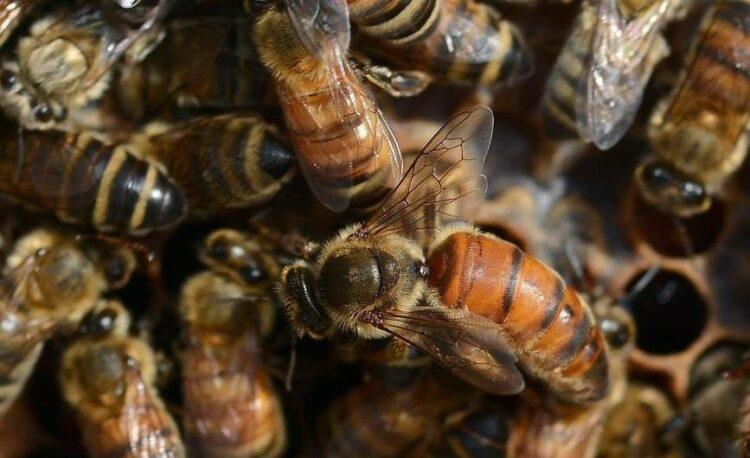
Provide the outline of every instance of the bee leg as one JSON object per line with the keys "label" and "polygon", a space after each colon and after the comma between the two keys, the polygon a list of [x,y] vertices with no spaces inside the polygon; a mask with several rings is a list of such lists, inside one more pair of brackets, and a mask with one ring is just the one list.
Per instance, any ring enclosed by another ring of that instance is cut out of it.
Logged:
{"label": "bee leg", "polygon": [[391,69],[390,67],[373,63],[370,59],[360,54],[357,54],[352,56],[355,61],[358,74],[372,84],[380,88],[393,97],[411,97],[416,96],[423,92],[432,82],[432,78],[427,74],[420,71]]}
{"label": "bee leg", "polygon": [[299,261],[283,269],[277,291],[282,303],[284,311],[292,326],[299,336],[308,335],[317,339],[323,338],[331,327],[331,321],[324,308],[320,306],[320,301],[316,294],[315,278],[312,270],[306,262]]}

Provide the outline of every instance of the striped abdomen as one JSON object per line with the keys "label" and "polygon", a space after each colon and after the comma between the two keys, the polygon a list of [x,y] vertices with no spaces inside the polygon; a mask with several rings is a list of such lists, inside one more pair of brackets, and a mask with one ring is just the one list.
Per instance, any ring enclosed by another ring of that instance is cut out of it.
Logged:
{"label": "striped abdomen", "polygon": [[702,32],[697,38],[692,54],[692,61],[685,70],[675,92],[662,108],[654,113],[649,136],[657,154],[683,173],[693,177],[699,177],[704,183],[709,184],[716,180],[720,181],[740,167],[747,152],[746,130],[750,113],[750,56],[746,51],[750,45],[750,3],[743,1],[723,1],[716,4],[707,14]]}
{"label": "striped abdomen", "polygon": [[245,108],[258,105],[270,86],[267,76],[258,62],[253,45],[248,39],[252,22],[249,18],[236,19],[230,18],[210,17],[203,21],[176,21],[168,26],[168,33],[155,50],[142,62],[121,66],[115,93],[119,108],[132,119],[145,119],[159,110],[174,106],[218,109]]}
{"label": "striped abdomen", "polygon": [[588,59],[591,36],[596,22],[593,9],[582,6],[581,12],[575,22],[572,30],[556,61],[547,80],[544,95],[541,102],[541,112],[544,129],[547,135],[555,139],[573,139],[578,138],[576,106],[578,97],[585,97],[585,89],[586,67]]}
{"label": "striped abdomen", "polygon": [[[155,398],[154,394],[150,393],[146,396],[150,401],[131,404],[126,403],[121,408],[130,410],[99,421],[92,419],[87,419],[82,416],[80,424],[83,437],[83,442],[89,455],[93,458],[138,458],[156,456],[167,458],[182,458],[186,456],[177,426],[161,400]],[[151,386],[145,390],[154,390]]]}
{"label": "striped abdomen", "polygon": [[291,179],[294,161],[294,155],[291,149],[282,142],[273,128],[256,117],[234,114],[200,118],[180,125],[167,132],[148,138],[150,153],[168,169],[170,177],[176,181],[184,191],[191,212],[198,215],[233,208],[240,208],[259,204],[271,198]]}
{"label": "striped abdomen", "polygon": [[400,153],[391,132],[379,110],[362,85],[353,74],[349,66],[345,64],[345,75],[338,79],[325,81],[314,87],[302,88],[292,88],[279,83],[278,88],[286,122],[301,168],[318,198],[328,206],[340,212],[349,206],[364,209],[377,205],[400,177]]}
{"label": "striped abdomen", "polygon": [[499,324],[509,343],[516,349],[518,358],[524,370],[545,382],[551,390],[563,398],[575,402],[587,402],[601,399],[606,393],[608,386],[608,364],[603,337],[588,307],[573,289],[565,284],[558,274],[534,258],[525,254],[515,245],[487,235],[463,231],[453,233],[436,245],[429,255],[428,264],[431,272],[428,283],[448,307],[464,307]]}
{"label": "striped abdomen", "polygon": [[489,85],[497,83],[512,83],[529,75],[533,66],[531,52],[518,28],[511,23],[502,19],[499,13],[491,7],[473,0],[421,0],[407,1],[385,0],[349,0],[350,14],[360,31],[378,41],[385,49],[379,50],[383,57],[407,68],[425,71],[440,79]]}
{"label": "striped abdomen", "polygon": [[[190,445],[201,452],[200,457],[230,457],[279,456],[286,445],[286,433],[283,413],[274,387],[264,369],[255,362],[245,361],[259,356],[240,351],[236,345],[213,346],[204,341],[202,350],[186,352],[183,364],[183,377],[186,415],[184,424]],[[246,370],[248,365],[252,365],[252,370]]]}
{"label": "striped abdomen", "polygon": [[[80,224],[89,224],[101,231],[140,234],[174,225],[183,217],[186,211],[182,193],[171,180],[152,163],[138,158],[124,146],[106,145],[86,134],[69,134],[52,131],[26,131],[22,134],[20,147],[18,134],[10,128],[10,133],[3,138],[5,150],[0,165],[0,191],[12,200],[41,211],[54,213],[63,221]],[[19,149],[22,163],[18,166]]]}

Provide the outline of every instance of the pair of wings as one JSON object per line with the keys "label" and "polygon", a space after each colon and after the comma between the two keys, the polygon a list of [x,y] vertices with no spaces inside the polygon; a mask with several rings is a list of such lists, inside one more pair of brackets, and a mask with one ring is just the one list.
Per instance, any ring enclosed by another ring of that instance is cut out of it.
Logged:
{"label": "pair of wings", "polygon": [[576,99],[577,126],[580,135],[603,150],[611,148],[626,132],[633,120],[641,101],[643,91],[656,64],[667,53],[659,51],[662,30],[672,7],[673,0],[657,0],[630,20],[626,18],[619,6],[620,0],[599,0],[595,9],[596,19],[592,29],[588,29],[580,23],[575,32],[581,35],[573,39],[589,40],[589,58],[582,83],[582,93]]}
{"label": "pair of wings", "polygon": [[[351,237],[356,238],[385,237],[396,234],[410,237],[421,242],[423,248],[427,248],[440,224],[447,220],[467,215],[479,202],[486,191],[487,180],[480,172],[490,144],[493,127],[492,111],[486,107],[477,107],[456,115],[446,123],[414,159],[401,180],[382,205]],[[465,309],[444,309],[433,307],[418,307],[410,311],[386,310],[371,319],[371,324],[415,346],[462,379],[488,392],[499,394],[517,393],[525,387],[523,377],[516,365],[516,357],[497,324]]]}
{"label": "pair of wings", "polygon": [[[24,290],[28,287],[27,283],[34,268],[40,252],[28,256],[17,266],[0,279],[0,359],[7,362],[17,358],[19,362],[39,344],[48,338],[54,330],[62,316],[32,317],[25,311],[20,309],[24,306],[25,296]],[[3,354],[4,349],[14,348],[14,355]]]}
{"label": "pair of wings", "polygon": [[[144,380],[139,365],[133,361],[129,361],[125,373],[125,379],[124,398],[121,409],[113,419],[117,428],[119,437],[112,437],[112,432],[102,435],[97,427],[86,436],[86,442],[89,447],[100,452],[107,451],[112,451],[112,447],[119,445],[124,455],[136,457],[146,457],[157,456],[167,458],[178,458],[184,455],[183,447],[175,424],[165,409],[154,388]],[[113,439],[121,444],[112,443]]]}
{"label": "pair of wings", "polygon": [[[478,107],[458,114],[446,123],[415,158],[381,205],[351,237],[356,238],[386,237],[397,234],[420,240],[425,248],[440,223],[450,218],[465,215],[475,207],[486,191],[487,182],[481,171],[491,140],[493,125],[492,111],[486,107]],[[371,324],[419,348],[459,377],[489,392],[503,394],[520,392],[524,385],[523,377],[515,365],[516,358],[495,323],[465,310],[446,310],[424,307],[405,312],[396,310],[383,311],[371,320]],[[344,69],[346,64],[343,55],[348,48],[350,35],[347,6],[342,0],[287,0],[287,10],[297,32],[306,47],[320,57],[333,69]]]}
{"label": "pair of wings", "polygon": [[[294,136],[298,151],[303,148],[305,155],[298,154],[300,168],[317,199],[333,211],[344,211],[349,207],[352,196],[340,191],[355,186],[358,176],[380,175],[383,187],[392,188],[399,180],[404,166],[398,145],[392,132],[376,103],[356,76],[347,59],[351,36],[348,7],[344,0],[286,0],[286,12],[298,37],[308,52],[325,66],[326,80],[320,94],[299,93],[292,87],[284,91],[286,97],[295,108],[284,110],[287,123],[292,132],[296,131],[295,126],[314,126],[316,131]],[[331,102],[325,102],[326,118],[338,121],[338,125],[318,125],[321,107],[316,103],[309,104],[308,99],[321,97]],[[331,183],[329,173],[332,169],[338,171],[335,185]],[[356,139],[356,144],[352,145],[352,139]],[[322,141],[317,137],[326,137]]]}
{"label": "pair of wings", "polygon": [[[196,335],[189,335],[183,366],[184,377],[185,415],[196,428],[198,441],[216,441],[217,431],[222,435],[220,442],[236,444],[240,442],[245,431],[262,421],[255,410],[264,400],[255,397],[261,395],[258,391],[265,375],[260,364],[261,355],[256,333],[249,329],[233,347],[224,349],[219,353],[203,344]],[[216,399],[233,400],[217,406]],[[216,411],[220,406],[221,412]]]}

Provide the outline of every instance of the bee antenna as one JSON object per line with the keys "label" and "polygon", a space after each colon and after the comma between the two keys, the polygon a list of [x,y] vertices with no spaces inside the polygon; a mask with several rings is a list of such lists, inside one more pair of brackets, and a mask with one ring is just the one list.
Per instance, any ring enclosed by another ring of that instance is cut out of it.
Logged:
{"label": "bee antenna", "polygon": [[289,361],[285,377],[285,388],[287,392],[291,392],[292,388],[292,383],[294,372],[296,367],[297,353],[297,340],[296,336],[294,332],[290,332],[292,346],[291,348]]}
{"label": "bee antenna", "polygon": [[653,264],[641,277],[638,281],[620,300],[623,303],[627,303],[633,300],[634,297],[639,294],[650,284],[661,269],[661,266],[658,264]]}

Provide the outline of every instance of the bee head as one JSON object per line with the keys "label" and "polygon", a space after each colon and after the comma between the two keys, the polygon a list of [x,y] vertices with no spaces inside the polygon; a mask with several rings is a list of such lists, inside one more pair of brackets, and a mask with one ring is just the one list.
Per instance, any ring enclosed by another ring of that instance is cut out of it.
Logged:
{"label": "bee head", "polygon": [[636,173],[636,180],[640,193],[644,200],[662,211],[682,217],[689,217],[704,212],[710,207],[711,198],[707,191],[702,183],[660,162],[650,162],[639,167]]}

